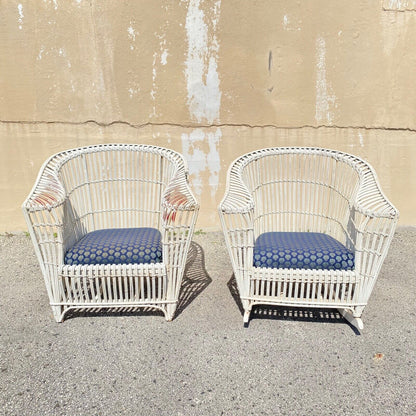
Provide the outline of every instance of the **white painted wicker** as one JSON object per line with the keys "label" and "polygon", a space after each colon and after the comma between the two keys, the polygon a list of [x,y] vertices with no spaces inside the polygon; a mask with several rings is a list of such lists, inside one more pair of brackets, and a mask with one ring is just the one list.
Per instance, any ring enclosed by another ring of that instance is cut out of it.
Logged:
{"label": "white painted wicker", "polygon": [[[337,308],[346,319],[359,329],[363,327],[361,316],[370,296],[392,239],[398,218],[398,212],[382,193],[375,173],[368,163],[357,157],[337,151],[317,148],[273,148],[258,150],[240,157],[231,164],[228,174],[226,194],[218,208],[227,246],[245,314],[244,323],[248,322],[252,306],[258,304],[280,305],[290,307],[300,307]],[[336,270],[317,270],[253,267],[253,245],[259,234],[271,231],[312,232],[325,233],[338,240],[355,253],[355,269],[350,271]]]}
{"label": "white painted wicker", "polygon": [[[167,320],[173,319],[177,303],[188,250],[191,240],[199,207],[188,185],[186,163],[181,155],[168,149],[147,145],[108,144],[85,147],[61,152],[48,159],[41,169],[33,189],[23,205],[23,211],[41,268],[55,319],[59,322],[63,320],[65,313],[72,309],[93,308],[148,307],[162,309]],[[67,250],[89,232],[101,229],[129,227],[152,227],[161,231],[162,241],[163,262],[150,264],[64,265],[64,257]]]}

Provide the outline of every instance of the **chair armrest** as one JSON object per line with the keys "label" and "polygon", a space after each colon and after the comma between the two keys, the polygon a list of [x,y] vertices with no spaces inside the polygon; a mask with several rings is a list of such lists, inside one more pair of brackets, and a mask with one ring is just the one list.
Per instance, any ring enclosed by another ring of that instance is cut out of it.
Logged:
{"label": "chair armrest", "polygon": [[66,198],[65,192],[63,187],[57,178],[53,174],[44,173],[40,179],[36,183],[29,195],[23,203],[22,208],[30,212],[46,210],[50,210],[59,206],[65,202]]}
{"label": "chair armrest", "polygon": [[178,213],[191,212],[197,212],[199,209],[199,205],[189,186],[187,176],[187,172],[180,170],[174,176],[166,188],[163,194],[161,203],[162,211],[163,227],[174,226],[179,226],[185,218],[184,226],[188,225],[189,221],[186,221],[186,215],[178,215]]}
{"label": "chair armrest", "polygon": [[360,184],[350,217],[350,224],[352,228],[355,250],[355,269],[365,278],[371,278],[370,287],[374,284],[386,256],[397,225],[399,214],[398,210],[393,206],[383,193],[380,186],[375,171],[366,163],[362,171]]}
{"label": "chair armrest", "polygon": [[359,160],[361,164],[360,175],[360,183],[356,198],[353,205],[355,210],[367,217],[376,218],[392,218],[390,219],[398,218],[399,212],[387,198],[382,191],[376,174],[372,167],[363,161]]}
{"label": "chair armrest", "polygon": [[48,159],[42,166],[32,189],[22,206],[23,214],[27,224],[29,232],[33,242],[36,254],[45,278],[52,275],[52,269],[63,262],[63,228],[64,206],[66,199],[66,194],[63,186],[57,177],[54,171],[54,166],[56,162],[55,155]]}
{"label": "chair armrest", "polygon": [[180,169],[174,176],[166,188],[162,196],[161,206],[162,210],[162,246],[164,263],[166,264],[169,282],[168,299],[177,299],[181,286],[181,279],[185,270],[186,261],[199,209],[199,205],[188,185],[187,173],[184,169]]}
{"label": "chair armrest", "polygon": [[188,185],[187,174],[184,169],[180,169],[173,177],[166,188],[162,196],[161,207],[162,205],[162,233],[163,255],[165,259],[169,259],[167,263],[180,267],[184,266],[186,259],[186,253],[191,240],[199,209],[199,205],[191,190]]}
{"label": "chair armrest", "polygon": [[232,165],[227,176],[227,184],[225,194],[218,208],[220,213],[226,214],[241,213],[246,213],[254,211],[254,201],[246,186],[243,182],[241,176],[234,170]]}
{"label": "chair armrest", "polygon": [[[219,205],[218,209],[227,249],[228,250],[237,283],[245,276],[245,272],[252,267],[254,239],[254,224],[253,220],[254,212],[254,201],[250,193],[242,179],[239,167],[235,161],[231,165],[228,171],[225,195]],[[240,286],[238,290],[243,290]]]}
{"label": "chair armrest", "polygon": [[57,176],[54,168],[59,159],[58,155],[53,155],[42,165],[34,185],[28,196],[21,207],[29,212],[48,210],[60,205],[66,200],[66,193],[64,188]]}

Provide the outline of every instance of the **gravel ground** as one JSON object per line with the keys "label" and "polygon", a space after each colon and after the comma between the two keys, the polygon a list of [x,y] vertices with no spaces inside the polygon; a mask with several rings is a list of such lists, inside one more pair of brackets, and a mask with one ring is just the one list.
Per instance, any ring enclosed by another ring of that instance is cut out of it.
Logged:
{"label": "gravel ground", "polygon": [[369,303],[363,315],[364,329],[360,335],[336,313],[326,310],[298,310],[279,308],[261,308],[254,311],[249,327],[245,329],[221,232],[195,235],[190,254],[192,261],[184,282],[179,311],[173,322],[167,323],[160,312],[128,311],[73,313],[60,325],[53,320],[41,274],[29,238],[23,235],[0,237],[0,415],[112,415],[416,415],[416,309],[415,304],[416,228],[399,228]]}

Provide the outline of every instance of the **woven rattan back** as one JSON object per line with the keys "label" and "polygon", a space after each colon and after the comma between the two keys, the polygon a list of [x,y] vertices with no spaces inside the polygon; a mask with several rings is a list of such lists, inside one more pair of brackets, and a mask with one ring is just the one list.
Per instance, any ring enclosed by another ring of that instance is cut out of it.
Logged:
{"label": "woven rattan back", "polygon": [[64,205],[65,227],[72,227],[77,233],[64,233],[64,240],[66,235],[71,235],[71,241],[65,241],[64,246],[70,246],[78,239],[88,232],[106,228],[147,227],[160,228],[161,212],[161,197],[169,180],[175,173],[176,166],[175,160],[157,152],[145,149],[133,152],[127,148],[114,146],[97,151],[93,148],[89,151],[85,151],[71,154],[61,162],[57,173],[68,197]]}
{"label": "woven rattan back", "polygon": [[348,220],[352,202],[355,197],[359,183],[359,174],[352,165],[328,152],[321,151],[302,153],[295,150],[285,152],[281,150],[277,153],[267,152],[247,163],[242,170],[242,178],[249,190],[254,201],[254,226],[256,235],[269,231],[324,232],[345,243],[348,243]]}

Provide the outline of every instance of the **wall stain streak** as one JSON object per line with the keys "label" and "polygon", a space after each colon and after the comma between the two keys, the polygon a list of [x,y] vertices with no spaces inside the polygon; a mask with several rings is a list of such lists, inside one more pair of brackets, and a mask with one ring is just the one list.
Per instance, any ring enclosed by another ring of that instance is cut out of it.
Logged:
{"label": "wall stain streak", "polygon": [[[189,172],[196,195],[201,198],[204,186],[202,178],[202,172],[209,172],[209,185],[211,197],[215,198],[219,183],[220,161],[218,150],[219,142],[222,136],[221,130],[218,127],[215,132],[205,132],[200,129],[196,129],[188,134],[184,132],[181,136],[182,142],[182,153],[188,162]],[[209,147],[208,153],[203,149],[207,143]]]}
{"label": "wall stain streak", "polygon": [[191,116],[199,122],[206,121],[210,123],[219,118],[219,114],[221,98],[220,84],[217,66],[217,62],[219,47],[216,33],[220,12],[221,1],[218,0],[210,11],[212,15],[210,19],[206,19],[204,12],[200,7],[200,0],[189,0],[188,9],[186,19],[186,33],[188,45],[187,58],[185,62],[185,74],[187,86],[188,105]]}
{"label": "wall stain streak", "polygon": [[416,0],[384,0],[383,3],[383,10],[386,11],[396,11],[401,12],[416,11]]}
{"label": "wall stain streak", "polygon": [[316,105],[315,118],[318,124],[319,123],[325,122],[332,125],[333,119],[333,110],[336,105],[336,99],[335,95],[331,94],[332,90],[331,86],[327,83],[326,64],[326,43],[324,38],[318,37],[316,41],[316,48],[317,70],[316,81]]}
{"label": "wall stain streak", "polygon": [[23,20],[24,16],[23,12],[23,8],[22,4],[18,4],[18,10],[19,16],[18,20],[19,26],[19,30],[22,30]]}

